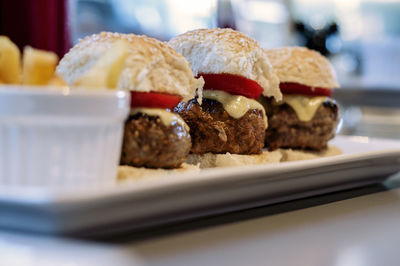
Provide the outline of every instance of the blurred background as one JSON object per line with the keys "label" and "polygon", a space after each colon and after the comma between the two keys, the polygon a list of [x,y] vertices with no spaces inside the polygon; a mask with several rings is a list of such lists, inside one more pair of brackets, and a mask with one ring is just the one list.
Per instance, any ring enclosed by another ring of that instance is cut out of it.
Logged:
{"label": "blurred background", "polygon": [[[0,0],[0,33],[10,36],[14,41],[20,34],[13,39],[16,27],[8,22],[19,17],[14,14],[20,14],[18,28],[25,24],[25,35],[34,33],[32,37],[16,41],[21,47],[28,42],[34,46],[55,51],[61,56],[83,36],[102,31],[114,31],[128,33],[143,34],[166,41],[178,34],[197,28],[230,27],[241,31],[253,37],[265,48],[294,45],[302,45],[319,51],[329,57],[337,72],[342,88],[335,91],[335,97],[341,106],[343,119],[340,128],[340,134],[366,135],[379,137],[400,138],[400,0],[216,0],[25,0]],[[59,42],[48,45],[55,37]],[[28,6],[23,10],[19,9],[23,5]]]}

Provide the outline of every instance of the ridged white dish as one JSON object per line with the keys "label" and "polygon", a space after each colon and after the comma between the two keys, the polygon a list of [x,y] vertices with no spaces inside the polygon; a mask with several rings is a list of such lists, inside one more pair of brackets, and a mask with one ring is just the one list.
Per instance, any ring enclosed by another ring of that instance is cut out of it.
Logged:
{"label": "ridged white dish", "polygon": [[129,111],[129,94],[121,91],[105,91],[76,90],[65,88],[14,86],[0,86],[0,185],[12,187],[32,187],[75,188],[109,185],[115,183],[115,179],[120,153],[124,121]]}

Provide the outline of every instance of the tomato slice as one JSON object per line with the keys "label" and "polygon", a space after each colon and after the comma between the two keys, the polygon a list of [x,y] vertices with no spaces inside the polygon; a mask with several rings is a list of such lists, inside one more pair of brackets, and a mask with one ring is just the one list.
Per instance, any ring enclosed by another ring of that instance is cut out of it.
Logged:
{"label": "tomato slice", "polygon": [[229,93],[235,95],[241,95],[250,98],[256,99],[260,96],[264,89],[256,82],[250,79],[241,76],[230,74],[222,73],[224,74],[210,74],[201,74],[197,75],[203,77],[205,82],[204,90],[221,90]]}
{"label": "tomato slice", "polygon": [[162,93],[150,92],[140,92],[132,91],[130,92],[131,96],[131,106],[132,108],[137,107],[146,107],[167,109],[173,109],[181,101],[181,97],[179,96]]}
{"label": "tomato slice", "polygon": [[296,83],[292,83],[286,82],[288,83],[280,83],[280,88],[282,93],[285,94],[297,94],[315,96],[326,96],[330,97],[332,95],[332,91],[331,89],[316,87],[312,87]]}

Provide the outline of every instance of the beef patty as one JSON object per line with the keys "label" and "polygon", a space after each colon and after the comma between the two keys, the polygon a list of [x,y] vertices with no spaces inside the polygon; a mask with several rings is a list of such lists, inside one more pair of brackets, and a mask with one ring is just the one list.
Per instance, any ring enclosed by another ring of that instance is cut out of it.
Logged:
{"label": "beef patty", "polygon": [[125,124],[122,150],[120,164],[138,167],[159,168],[177,168],[184,162],[190,151],[191,147],[191,140],[189,132],[182,126],[176,123],[166,126],[162,122],[160,118],[139,113],[129,117]]}
{"label": "beef patty", "polygon": [[260,154],[264,145],[265,129],[262,111],[252,109],[239,119],[232,118],[224,109],[221,103],[217,101],[207,99],[203,99],[201,107],[195,98],[187,103],[182,102],[174,109],[185,121],[189,125],[192,142],[192,147],[191,152],[196,154],[213,153],[254,154]]}
{"label": "beef patty", "polygon": [[269,125],[265,137],[265,145],[271,150],[282,148],[320,150],[327,147],[327,142],[334,137],[334,135],[338,120],[338,108],[336,104],[333,100],[329,99],[322,104],[317,110],[313,118],[307,122],[300,121],[297,116],[294,110],[287,104],[275,105],[269,102],[266,109]]}

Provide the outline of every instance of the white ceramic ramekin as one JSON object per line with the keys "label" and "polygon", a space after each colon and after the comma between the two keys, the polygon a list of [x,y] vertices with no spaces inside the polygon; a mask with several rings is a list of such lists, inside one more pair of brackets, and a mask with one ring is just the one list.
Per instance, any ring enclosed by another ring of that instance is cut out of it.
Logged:
{"label": "white ceramic ramekin", "polygon": [[0,86],[0,186],[52,187],[57,188],[76,188],[102,186],[115,183],[120,154],[124,122],[129,112],[130,101],[129,93],[121,91],[113,91],[77,90],[64,88],[13,86]]}

